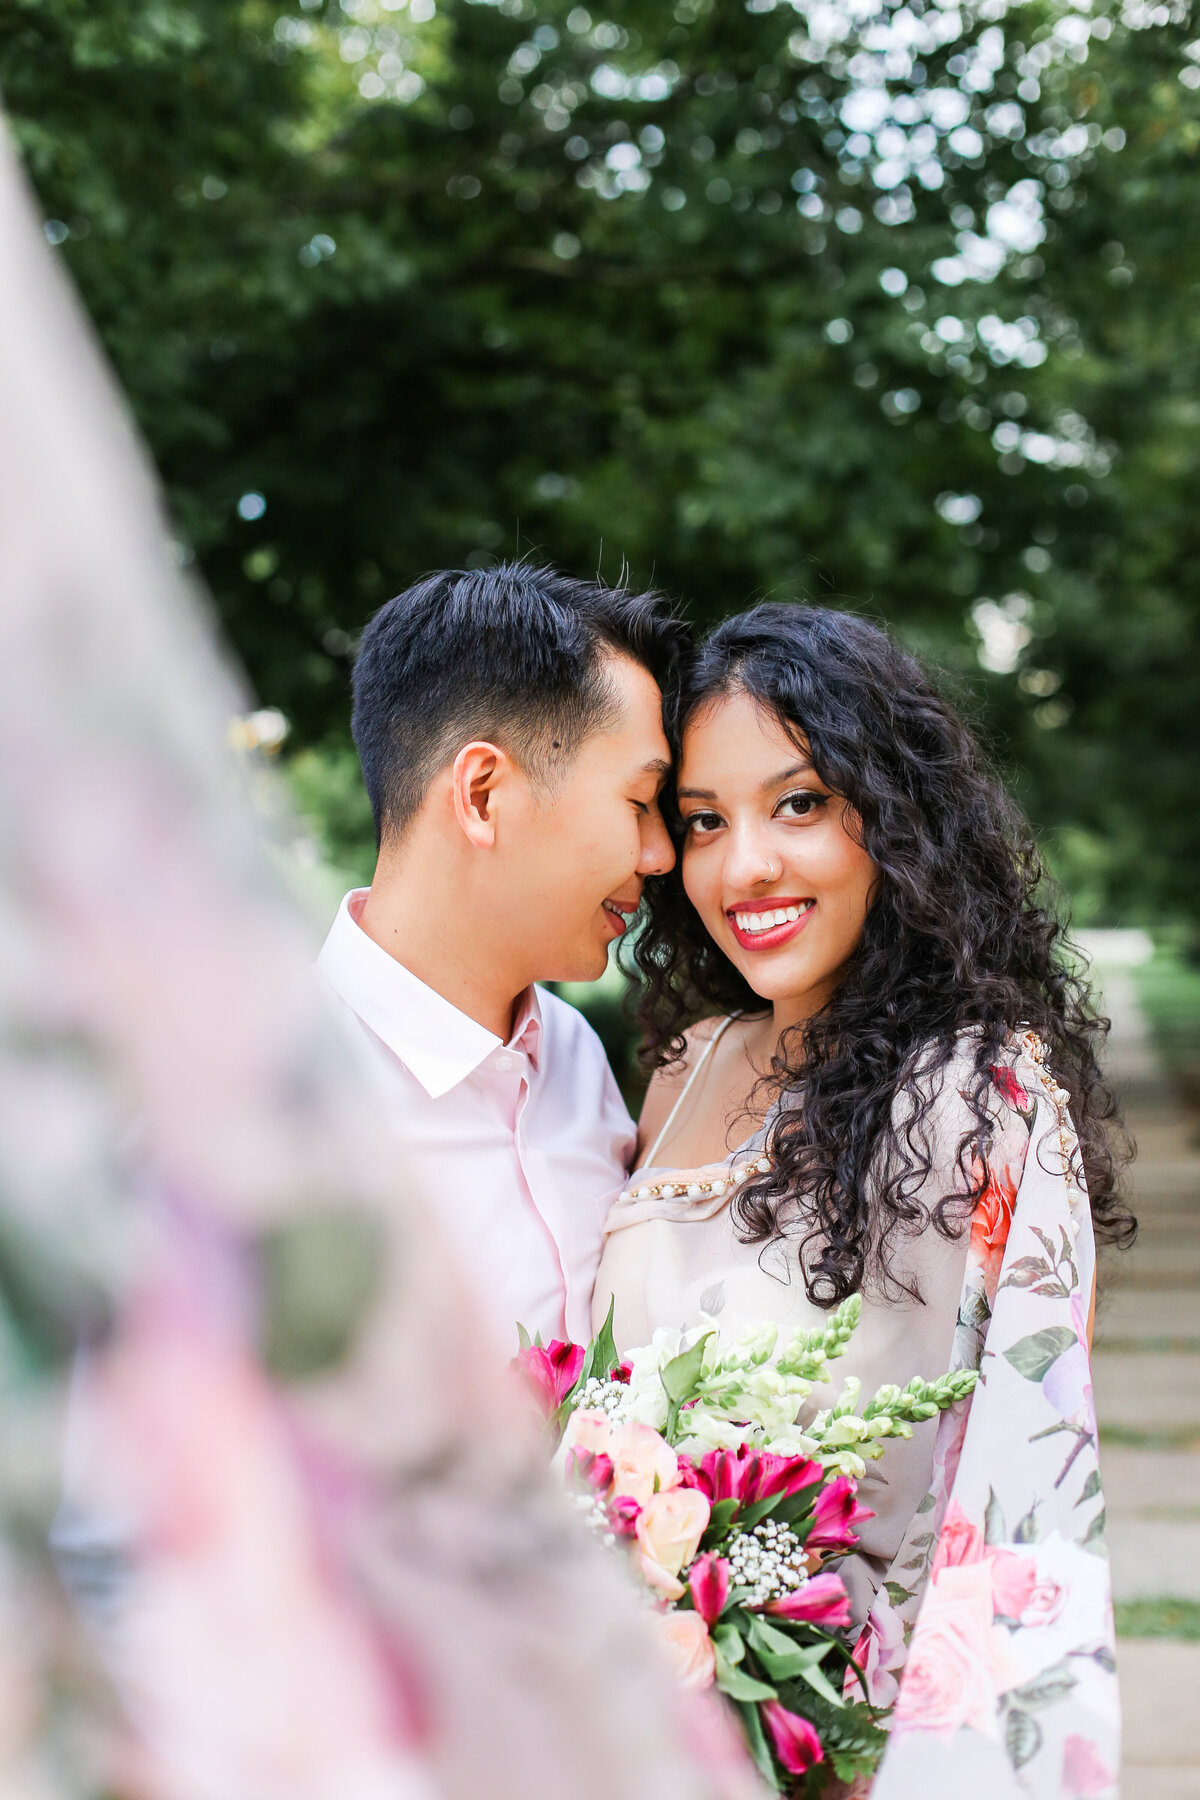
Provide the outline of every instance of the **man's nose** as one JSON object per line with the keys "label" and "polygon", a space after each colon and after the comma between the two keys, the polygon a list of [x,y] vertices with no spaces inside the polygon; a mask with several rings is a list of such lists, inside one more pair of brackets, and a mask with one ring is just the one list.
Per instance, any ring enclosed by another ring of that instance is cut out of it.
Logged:
{"label": "man's nose", "polygon": [[676,851],[661,813],[656,807],[644,818],[641,835],[641,853],[637,872],[644,876],[665,874],[673,868],[676,860]]}

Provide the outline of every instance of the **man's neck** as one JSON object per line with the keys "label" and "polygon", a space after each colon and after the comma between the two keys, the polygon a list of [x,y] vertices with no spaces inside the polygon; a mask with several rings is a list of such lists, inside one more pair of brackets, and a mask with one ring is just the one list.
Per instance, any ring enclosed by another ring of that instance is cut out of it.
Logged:
{"label": "man's neck", "polygon": [[[513,984],[498,967],[477,917],[456,916],[445,908],[445,884],[425,886],[413,875],[401,879],[397,870],[382,860],[357,916],[358,925],[372,940],[431,989],[505,1042],[510,1037],[518,1003],[528,983]],[[422,898],[423,893],[435,897],[432,906]]]}

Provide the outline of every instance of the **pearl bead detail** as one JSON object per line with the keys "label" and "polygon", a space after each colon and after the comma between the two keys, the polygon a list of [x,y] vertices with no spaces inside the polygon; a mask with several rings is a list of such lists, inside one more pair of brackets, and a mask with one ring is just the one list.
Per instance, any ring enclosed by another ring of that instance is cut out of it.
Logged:
{"label": "pearl bead detail", "polygon": [[677,1178],[622,1191],[618,1198],[624,1202],[684,1198],[692,1200],[701,1200],[709,1197],[720,1198],[757,1174],[768,1174],[772,1166],[770,1159],[764,1155],[710,1178],[685,1181]]}

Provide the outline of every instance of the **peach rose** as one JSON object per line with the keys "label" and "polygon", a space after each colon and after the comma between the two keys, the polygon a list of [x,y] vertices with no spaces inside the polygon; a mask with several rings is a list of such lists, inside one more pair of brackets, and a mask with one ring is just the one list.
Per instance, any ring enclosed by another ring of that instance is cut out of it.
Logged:
{"label": "peach rose", "polygon": [[638,1566],[643,1579],[650,1588],[664,1600],[676,1601],[682,1598],[687,1590],[684,1583],[659,1564],[643,1550],[638,1553]]}
{"label": "peach rose", "polygon": [[605,1413],[593,1410],[578,1409],[570,1414],[560,1445],[560,1454],[565,1458],[573,1448],[591,1454],[607,1454],[612,1432],[611,1422]]}
{"label": "peach rose", "polygon": [[711,1515],[711,1506],[706,1496],[695,1488],[677,1488],[651,1495],[636,1522],[635,1531],[642,1551],[671,1575],[676,1576],[695,1556]]}
{"label": "peach rose", "polygon": [[630,1497],[644,1507],[655,1493],[675,1488],[680,1478],[678,1460],[674,1451],[654,1428],[640,1423],[625,1423],[612,1431],[605,1448],[613,1462],[613,1493]]}
{"label": "peach rose", "polygon": [[987,1562],[944,1567],[931,1581],[902,1678],[894,1716],[894,1729],[899,1732],[918,1730],[930,1732],[948,1741],[964,1725],[994,1739],[999,1736],[997,1700],[1016,1680],[1002,1630],[993,1625],[992,1570]]}
{"label": "peach rose", "polygon": [[705,1688],[711,1686],[715,1678],[715,1651],[707,1626],[699,1614],[692,1611],[670,1611],[655,1616],[659,1637],[679,1680],[687,1688]]}

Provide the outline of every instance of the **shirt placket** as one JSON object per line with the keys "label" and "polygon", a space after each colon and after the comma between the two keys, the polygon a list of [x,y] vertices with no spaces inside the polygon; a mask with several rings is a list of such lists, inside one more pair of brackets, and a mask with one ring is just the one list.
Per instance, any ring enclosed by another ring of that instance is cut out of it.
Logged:
{"label": "shirt placket", "polygon": [[560,1245],[539,1198],[533,1171],[534,1160],[525,1142],[524,1119],[530,1096],[530,1065],[528,1053],[509,1045],[496,1056],[495,1067],[505,1080],[506,1090],[512,1097],[508,1112],[520,1184],[528,1204],[539,1222],[553,1266],[557,1270],[559,1294],[559,1316],[557,1329],[565,1334],[567,1289],[566,1277]]}

